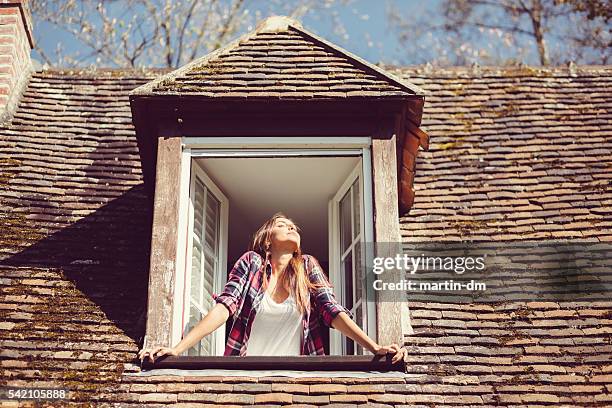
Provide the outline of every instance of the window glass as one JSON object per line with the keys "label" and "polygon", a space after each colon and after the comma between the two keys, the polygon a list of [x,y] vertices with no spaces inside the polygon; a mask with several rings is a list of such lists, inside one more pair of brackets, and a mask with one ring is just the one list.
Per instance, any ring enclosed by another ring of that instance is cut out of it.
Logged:
{"label": "window glass", "polygon": [[352,241],[351,226],[351,219],[352,215],[351,208],[351,194],[350,189],[340,201],[340,231],[341,253],[344,253],[349,247]]}
{"label": "window glass", "polygon": [[206,239],[207,249],[211,251],[215,256],[217,255],[218,241],[218,232],[219,226],[218,224],[220,220],[219,214],[220,210],[220,202],[207,190],[206,211]]}
{"label": "window glass", "polygon": [[[213,306],[212,294],[214,290],[214,282],[215,272],[218,268],[219,260],[219,237],[220,215],[220,203],[197,176],[194,187],[194,225],[192,233],[192,262],[190,274],[189,315],[185,333],[191,330]],[[205,336],[202,340],[187,351],[188,355],[212,355],[212,336]]]}
{"label": "window glass", "polygon": [[362,248],[361,241],[357,241],[354,247],[354,261],[355,291],[355,299],[357,300],[361,299],[363,291],[364,279],[363,271],[362,266],[363,265],[362,258]]}
{"label": "window glass", "polygon": [[[355,321],[358,326],[363,329],[364,327],[363,313],[364,313],[363,303],[359,303],[359,304],[355,309],[354,311]],[[360,355],[364,355],[364,350],[362,346],[358,344],[356,344],[356,354]]]}
{"label": "window glass", "polygon": [[352,251],[347,254],[346,258],[342,262],[343,266],[344,278],[344,299],[345,305],[344,305],[347,309],[351,309],[353,306],[353,270],[352,255]]}
{"label": "window glass", "polygon": [[[365,329],[365,307],[362,301],[364,285],[363,263],[361,251],[362,236],[361,229],[361,179],[358,175],[339,202],[339,221],[341,256],[342,288],[343,292],[342,300],[345,306],[354,314],[356,323],[360,328]],[[343,348],[345,354],[363,354],[363,348],[350,339],[345,337]]]}
{"label": "window glass", "polygon": [[360,199],[359,177],[354,182],[351,189],[353,196],[353,208],[352,206],[353,214],[353,239],[359,235],[360,231]]}
{"label": "window glass", "polygon": [[[206,336],[206,337],[189,349],[186,353],[190,356],[194,356],[211,355],[211,336]],[[190,331],[194,326],[198,324],[203,317],[203,313],[197,307],[194,303],[190,303],[190,319],[188,325]]]}

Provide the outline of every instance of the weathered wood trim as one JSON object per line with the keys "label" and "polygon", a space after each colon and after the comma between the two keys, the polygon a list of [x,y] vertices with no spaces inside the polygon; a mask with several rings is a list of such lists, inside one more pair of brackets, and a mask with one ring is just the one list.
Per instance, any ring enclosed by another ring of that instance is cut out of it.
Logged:
{"label": "weathered wood trim", "polygon": [[403,135],[403,140],[402,151],[400,152],[401,158],[401,165],[398,172],[400,180],[400,188],[399,192],[400,196],[400,214],[404,214],[409,211],[412,206],[414,201],[415,193],[413,182],[416,169],[416,159],[420,143],[420,139],[410,132],[405,131]]}
{"label": "weathered wood trim", "polygon": [[[389,139],[372,139],[372,161],[374,185],[374,219],[375,243],[384,245],[377,245],[376,256],[393,257],[401,251],[401,236],[399,226],[397,156],[396,150],[397,144],[396,135]],[[387,345],[393,343],[403,343],[403,336],[413,332],[410,322],[406,293],[399,291],[385,294],[385,303],[377,299],[377,342],[382,345]],[[385,278],[386,281],[399,281],[404,278],[403,273],[389,271]],[[402,316],[399,323],[397,316]]]}
{"label": "weathered wood trim", "polygon": [[408,121],[407,119],[406,124],[407,131],[419,139],[421,145],[425,151],[428,151],[429,147],[429,135],[428,135],[422,130],[417,126],[409,120]]}
{"label": "weathered wood trim", "polygon": [[180,185],[181,169],[181,136],[167,138],[159,138],[158,143],[155,186],[150,265],[150,272],[148,290],[147,322],[146,326],[145,347],[156,346],[171,346],[172,320],[172,310],[173,306],[178,238],[179,212],[179,199],[180,195],[177,189]]}

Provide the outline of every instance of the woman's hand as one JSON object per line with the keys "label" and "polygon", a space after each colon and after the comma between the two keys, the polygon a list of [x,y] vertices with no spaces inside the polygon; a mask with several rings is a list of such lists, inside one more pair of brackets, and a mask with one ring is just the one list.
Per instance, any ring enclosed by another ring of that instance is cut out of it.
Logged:
{"label": "woman's hand", "polygon": [[152,364],[155,360],[155,359],[165,355],[176,356],[179,354],[174,348],[164,347],[155,347],[153,348],[143,349],[138,352],[138,358],[142,361],[148,356]]}
{"label": "woman's hand", "polygon": [[407,350],[404,348],[400,348],[398,344],[394,343],[388,346],[383,346],[377,345],[373,351],[374,355],[379,355],[394,354],[392,360],[392,364],[393,364],[401,360],[404,361],[405,357],[407,354]]}

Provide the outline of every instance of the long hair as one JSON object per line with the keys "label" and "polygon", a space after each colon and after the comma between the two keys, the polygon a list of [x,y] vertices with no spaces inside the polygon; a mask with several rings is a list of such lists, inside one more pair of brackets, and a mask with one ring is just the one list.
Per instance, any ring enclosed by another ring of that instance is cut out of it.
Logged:
{"label": "long hair", "polygon": [[[294,253],[286,268],[280,275],[277,284],[281,284],[289,287],[289,291],[295,299],[299,310],[302,314],[310,308],[310,293],[315,290],[321,287],[330,286],[329,282],[312,282],[307,275],[300,247]],[[261,255],[264,260],[261,268],[264,268],[271,256],[270,244],[272,231],[277,219],[281,218],[290,219],[280,212],[277,212],[261,226],[253,236],[253,238],[250,249]],[[266,291],[268,284],[264,269],[263,284],[263,290]],[[297,224],[295,228],[299,231]]]}

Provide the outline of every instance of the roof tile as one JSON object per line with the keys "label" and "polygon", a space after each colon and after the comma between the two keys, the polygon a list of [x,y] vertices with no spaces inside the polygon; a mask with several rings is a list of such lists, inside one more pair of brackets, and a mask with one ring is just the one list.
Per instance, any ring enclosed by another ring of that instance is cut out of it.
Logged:
{"label": "roof tile", "polygon": [[[393,76],[305,30],[300,25],[289,23],[282,30],[272,33],[261,30],[263,26],[223,48],[192,62],[133,91],[132,95],[166,95],[170,94],[197,95],[204,97],[278,98],[286,97],[285,92],[294,92],[290,97],[301,98],[301,92],[309,91],[308,84],[314,82],[326,90],[341,90],[347,93],[315,93],[313,98],[333,98],[406,97],[421,93],[420,88]],[[299,83],[295,81],[309,81]]]}
{"label": "roof tile", "polygon": [[[146,303],[147,258],[146,249],[149,200],[144,193],[136,139],[130,119],[129,91],[160,76],[158,71],[51,71],[35,72],[12,122],[0,126],[0,327],[2,374],[8,386],[66,386],[74,391],[74,401],[133,406],[202,402],[240,404],[279,398],[293,403],[324,404],[347,398],[341,403],[370,405],[421,404],[536,404],[529,396],[537,392],[543,400],[586,405],[608,402],[612,379],[609,373],[611,302],[535,302],[499,305],[409,302],[415,334],[406,336],[412,378],[329,378],[164,376],[139,378],[121,373],[139,371],[133,360],[144,329],[140,316]],[[426,73],[415,67],[394,71],[430,91],[422,122],[431,135],[430,149],[416,156],[415,206],[401,218],[404,240],[480,237],[484,239],[541,239],[555,232],[589,235],[601,241],[611,241],[612,201],[609,194],[611,135],[609,107],[604,97],[612,90],[611,68],[579,68],[573,77],[565,69],[525,70],[506,68],[483,68],[478,76],[464,67]],[[261,80],[294,69],[315,75],[327,85],[312,91],[297,91],[314,98],[314,92],[336,92],[335,86],[364,86],[378,78],[374,73],[355,78],[345,68],[333,81],[325,73],[281,66],[262,72]],[[234,77],[247,72],[248,64],[220,79],[228,87],[248,85],[248,80]],[[287,86],[312,86],[319,81],[299,80],[293,75]],[[247,94],[269,96],[266,84]],[[262,57],[264,50],[252,48],[249,61]],[[327,52],[326,46],[317,46],[313,53]],[[294,43],[294,32],[283,40]],[[280,90],[276,96],[291,94]]]}

